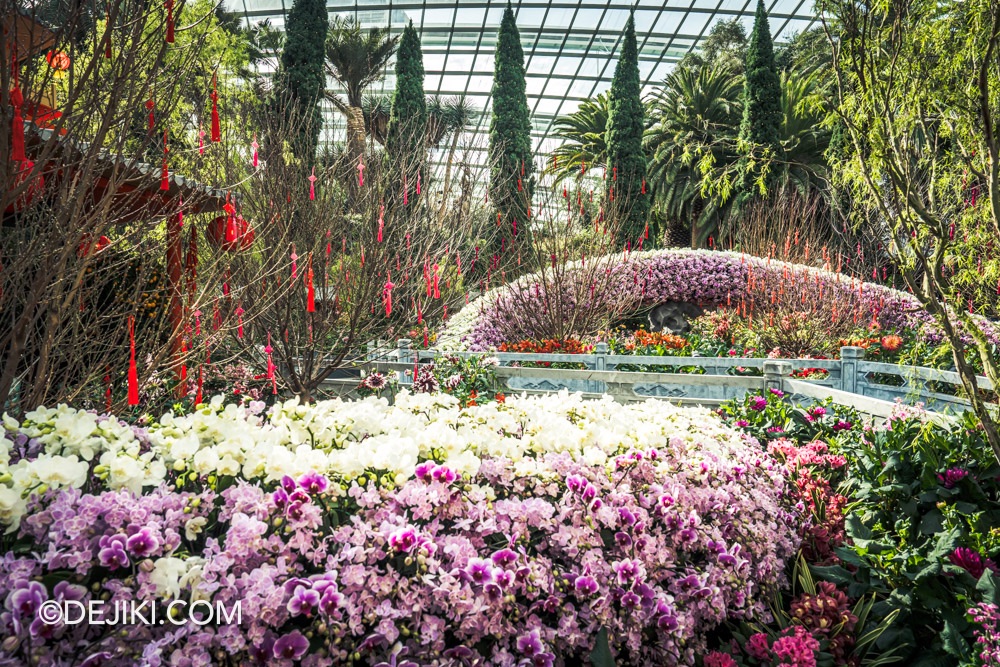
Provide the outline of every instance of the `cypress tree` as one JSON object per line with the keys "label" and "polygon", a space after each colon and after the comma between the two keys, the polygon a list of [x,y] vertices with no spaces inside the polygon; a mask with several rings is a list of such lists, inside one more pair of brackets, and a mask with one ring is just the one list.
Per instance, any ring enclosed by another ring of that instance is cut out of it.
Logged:
{"label": "cypress tree", "polygon": [[[524,55],[512,7],[508,1],[499,30],[495,58],[495,70],[492,91],[492,111],[489,140],[489,155],[491,174],[489,195],[500,223],[497,234],[492,242],[490,254],[498,257],[503,264],[510,257],[516,258],[518,249],[524,247],[529,237],[528,209],[531,203],[535,184],[531,137],[531,124],[526,96]],[[501,252],[501,244],[507,252]]]}
{"label": "cypress tree", "polygon": [[[746,55],[744,92],[743,97],[744,110],[739,135],[740,143],[746,153],[753,153],[756,158],[756,164],[745,158],[741,170],[741,183],[738,188],[745,195],[749,195],[759,174],[760,161],[768,149],[774,157],[783,154],[780,142],[780,129],[783,119],[780,80],[775,61],[767,14],[762,0],[758,0],[754,25]],[[773,169],[768,175],[767,182],[773,181],[774,173]]]}
{"label": "cypress tree", "polygon": [[295,0],[287,16],[285,44],[281,56],[281,62],[276,89],[276,103],[284,112],[294,132],[291,141],[293,154],[306,170],[314,162],[322,123],[322,116],[319,104],[324,92],[326,80],[324,70],[325,44],[329,23],[325,0]]}
{"label": "cypress tree", "polygon": [[625,30],[622,51],[616,66],[609,97],[610,110],[607,127],[608,174],[606,179],[608,216],[614,230],[616,243],[621,247],[637,246],[645,231],[650,202],[643,190],[643,185],[646,175],[646,158],[643,150],[644,110],[641,94],[634,15],[630,15]]}
{"label": "cypress tree", "polygon": [[[411,21],[404,30],[399,45],[395,67],[396,87],[393,95],[386,140],[386,154],[394,177],[390,181],[399,181],[399,188],[403,186],[403,174],[406,174],[406,187],[409,199],[415,198],[418,176],[422,169],[426,152],[426,140],[427,108],[423,84],[425,76],[420,39]],[[394,200],[402,197],[392,196]]]}

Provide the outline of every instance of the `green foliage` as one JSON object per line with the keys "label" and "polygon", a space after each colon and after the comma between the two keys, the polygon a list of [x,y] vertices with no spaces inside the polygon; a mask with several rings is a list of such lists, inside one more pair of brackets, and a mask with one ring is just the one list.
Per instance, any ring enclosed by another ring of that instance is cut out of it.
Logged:
{"label": "green foliage", "polygon": [[703,65],[696,68],[679,67],[667,77],[662,87],[654,93],[652,101],[653,124],[646,138],[647,150],[650,154],[649,177],[653,198],[668,218],[689,223],[692,229],[693,245],[703,245],[710,235],[716,234],[728,210],[728,193],[709,186],[724,179],[726,171],[736,164],[735,137],[740,111],[739,97],[741,84],[740,78],[726,69]]}
{"label": "green foliage", "polygon": [[643,148],[644,108],[641,97],[634,15],[630,15],[625,30],[621,55],[617,64],[609,95],[609,112],[606,136],[608,168],[612,171],[606,181],[609,196],[608,213],[616,236],[615,240],[618,247],[637,246],[644,233],[650,202],[649,196],[643,193],[646,176],[646,159]]}
{"label": "green foliage", "polygon": [[605,92],[600,94],[595,98],[582,101],[576,111],[571,114],[557,118],[554,124],[554,135],[563,140],[562,144],[552,152],[552,163],[545,169],[559,180],[567,178],[579,178],[585,175],[584,171],[593,168],[605,168],[607,164],[607,152],[606,133],[610,111],[609,93]]}
{"label": "green foliage", "polygon": [[[880,600],[875,612],[885,615],[898,610],[899,617],[877,644],[884,649],[905,644],[909,647],[908,665],[953,664],[970,654],[973,643],[972,628],[966,619],[966,610],[978,602],[993,580],[990,568],[1000,549],[1000,486],[996,480],[1000,470],[975,420],[970,415],[947,428],[912,417],[893,419],[891,427],[854,435],[839,442],[839,451],[847,457],[850,471],[848,487],[853,505],[845,526],[851,543],[838,551],[844,566],[816,568],[818,575],[847,587],[853,597],[875,593]],[[952,557],[960,547],[968,550],[980,564],[981,574],[958,565]],[[952,480],[945,477],[952,470]]]}
{"label": "green foliage", "polygon": [[428,114],[423,85],[425,73],[419,36],[411,21],[404,31],[400,41],[395,70],[396,76],[396,88],[393,96],[386,140],[386,155],[390,165],[391,173],[400,175],[399,180],[402,187],[402,175],[406,173],[406,186],[410,198],[415,197],[418,183],[426,152],[425,141]]}
{"label": "green foliage", "polygon": [[496,392],[499,385],[495,369],[494,358],[480,356],[467,358],[455,356],[446,356],[435,359],[433,371],[442,391],[456,397],[462,406],[467,406],[502,399]]}
{"label": "green foliage", "polygon": [[818,439],[829,439],[840,434],[861,431],[861,417],[853,408],[835,404],[829,400],[814,403],[807,408],[789,403],[780,390],[770,390],[759,394],[748,393],[743,399],[729,401],[722,405],[718,412],[725,421],[740,428],[762,442],[787,438],[803,444]]}
{"label": "green foliage", "polygon": [[780,131],[782,120],[781,97],[781,86],[774,57],[773,45],[766,11],[762,0],[758,0],[754,26],[747,51],[743,98],[743,118],[740,126],[739,143],[741,152],[744,156],[738,189],[742,195],[748,195],[755,189],[765,195],[768,185],[774,181],[767,161],[783,154],[780,142]]}
{"label": "green foliage", "polygon": [[388,27],[374,27],[364,30],[357,20],[337,17],[332,23],[325,44],[325,54],[329,74],[344,88],[347,106],[361,107],[364,90],[382,77],[387,64],[395,52],[400,38],[391,35]]}
{"label": "green foliage", "polygon": [[299,130],[291,143],[292,153],[303,168],[307,168],[314,162],[322,121],[320,104],[326,84],[324,67],[325,45],[329,22],[325,0],[294,0],[286,20],[286,36],[276,83],[276,104],[286,115],[286,120]]}
{"label": "green foliage", "polygon": [[742,21],[738,16],[728,20],[722,20],[714,23],[708,35],[699,45],[700,49],[686,54],[678,67],[685,68],[698,69],[706,64],[713,69],[727,69],[735,74],[742,74],[746,58],[747,38],[746,30]]}
{"label": "green foliage", "polygon": [[[489,137],[489,159],[491,172],[490,197],[503,229],[493,240],[490,254],[500,255],[501,238],[507,238],[507,248],[525,247],[528,237],[528,211],[535,187],[534,164],[532,159],[531,124],[526,98],[524,55],[512,7],[508,3],[498,33],[492,94],[492,113]],[[516,253],[509,252],[499,258],[504,262]],[[513,237],[514,220],[518,223],[518,237]]]}

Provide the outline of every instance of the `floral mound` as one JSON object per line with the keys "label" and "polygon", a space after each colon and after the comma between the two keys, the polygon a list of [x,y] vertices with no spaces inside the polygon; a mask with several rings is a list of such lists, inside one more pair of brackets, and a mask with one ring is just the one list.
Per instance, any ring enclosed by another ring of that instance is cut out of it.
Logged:
{"label": "floral mound", "polygon": [[[709,412],[654,403],[626,406],[561,394],[462,408],[447,394],[402,394],[391,408],[381,398],[303,406],[290,401],[261,416],[251,409],[215,403],[187,416],[168,415],[141,428],[66,408],[32,412],[21,425],[7,418],[0,456],[0,502],[8,529],[0,569],[5,605],[0,618],[0,662],[91,665],[324,664],[393,665],[561,665],[586,658],[604,628],[619,665],[694,664],[707,632],[725,620],[766,616],[765,596],[782,579],[785,562],[798,548],[800,521],[783,467]],[[92,597],[107,601],[205,600],[226,605],[241,601],[242,623],[114,626],[46,624],[37,615],[43,600],[88,600]]]}
{"label": "floral mound", "polygon": [[[875,283],[862,283],[834,272],[736,253],[699,250],[668,249],[635,253],[612,266],[608,288],[594,298],[595,303],[571,304],[566,307],[601,308],[601,304],[633,304],[637,308],[669,301],[690,302],[703,305],[764,306],[776,301],[801,303],[835,312],[856,313],[861,325],[874,319],[886,328],[917,327],[932,320],[911,295]],[[530,275],[490,291],[458,312],[438,338],[443,347],[466,347],[472,350],[486,350],[507,342],[538,337],[538,332],[529,330],[532,318],[519,318],[518,311],[539,312],[544,310],[544,281],[536,275]],[[572,262],[567,272],[591,280],[578,262]],[[586,294],[588,290],[574,289],[573,293]],[[594,259],[591,267],[602,260]]]}

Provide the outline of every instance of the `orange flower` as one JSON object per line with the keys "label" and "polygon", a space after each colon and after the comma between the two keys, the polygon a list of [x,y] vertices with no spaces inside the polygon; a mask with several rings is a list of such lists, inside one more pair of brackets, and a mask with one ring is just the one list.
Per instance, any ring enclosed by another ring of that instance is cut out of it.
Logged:
{"label": "orange flower", "polygon": [[900,336],[892,334],[883,337],[881,340],[881,345],[883,349],[890,353],[895,352],[902,346],[903,340]]}
{"label": "orange flower", "polygon": [[505,396],[502,392],[496,394],[495,398],[498,403],[505,403]]}

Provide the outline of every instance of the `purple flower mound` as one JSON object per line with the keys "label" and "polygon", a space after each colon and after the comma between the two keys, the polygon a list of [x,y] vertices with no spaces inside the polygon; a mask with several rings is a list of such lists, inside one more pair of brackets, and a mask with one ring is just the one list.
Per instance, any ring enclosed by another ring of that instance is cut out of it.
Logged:
{"label": "purple flower mound", "polygon": [[[771,293],[780,285],[793,285],[802,302],[844,312],[858,312],[860,324],[874,320],[887,329],[918,328],[933,321],[912,295],[873,283],[860,283],[847,276],[820,269],[730,252],[678,249],[665,249],[632,254],[610,266],[610,276],[590,300],[587,289],[578,286],[564,287],[565,293],[562,303],[570,308],[610,308],[608,304],[628,304],[636,308],[671,301],[680,301],[706,305],[738,304],[743,297],[755,300],[757,306],[769,307]],[[487,350],[507,341],[540,337],[531,327],[537,316],[520,317],[520,313],[537,313],[545,310],[545,286],[549,276],[531,275],[491,291],[468,305],[455,315],[439,337],[443,346],[455,345],[477,351]],[[584,271],[578,261],[568,264],[567,275],[592,282],[592,272]],[[987,325],[987,334],[991,339],[998,338],[993,328]],[[578,305],[572,295],[583,295],[583,302]],[[588,260],[591,268],[603,260]],[[755,290],[747,290],[752,280]]]}
{"label": "purple flower mound", "polygon": [[[27,654],[48,665],[209,665],[220,655],[239,665],[435,665],[558,666],[585,661],[601,628],[606,628],[619,665],[694,665],[705,649],[705,634],[725,620],[764,617],[768,590],[782,581],[785,562],[797,551],[800,517],[789,505],[785,472],[753,443],[729,437],[715,425],[711,436],[667,437],[657,449],[623,451],[604,462],[589,464],[564,452],[538,455],[539,474],[517,474],[514,460],[484,456],[477,474],[464,476],[431,461],[418,465],[415,475],[399,485],[375,480],[337,482],[315,473],[262,486],[238,479],[223,490],[182,491],[164,484],[144,494],[66,488],[33,498],[18,531],[32,549],[0,557],[0,664],[18,664]],[[39,621],[39,609],[46,600],[89,602],[98,599],[159,603],[157,618],[164,619],[166,601],[204,599],[228,609],[241,602],[241,623],[129,625],[117,628]]]}

